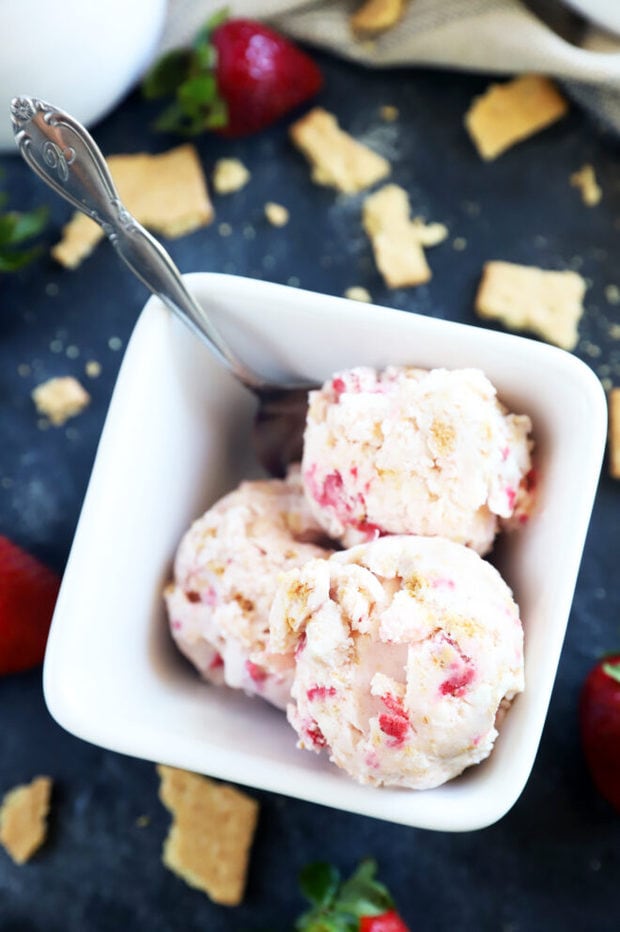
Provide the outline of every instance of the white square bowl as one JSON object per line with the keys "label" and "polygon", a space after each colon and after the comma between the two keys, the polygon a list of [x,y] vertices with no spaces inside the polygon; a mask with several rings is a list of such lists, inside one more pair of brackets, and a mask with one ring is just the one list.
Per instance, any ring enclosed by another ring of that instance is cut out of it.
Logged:
{"label": "white square bowl", "polygon": [[440,788],[422,791],[360,786],[321,756],[295,748],[295,736],[283,714],[257,699],[205,683],[176,652],[168,633],[161,595],[178,542],[189,523],[242,478],[258,473],[249,442],[255,400],[212,357],[207,349],[153,297],[147,304],[131,337],[114,391],[54,617],[44,668],[44,693],[50,712],[63,727],[81,738],[116,751],[369,816],[429,829],[459,831],[481,828],[501,818],[518,799],[533,765],[557,668],[598,479],[606,434],[606,402],[601,386],[589,368],[569,353],[525,338],[237,277],[203,273],[187,276],[188,285],[213,314],[225,335],[250,364],[267,373],[287,370],[318,381],[352,365],[412,364],[423,367],[480,367],[512,411],[531,415],[537,447],[536,463],[540,476],[538,510],[523,529],[504,538],[497,549],[498,565],[520,604],[526,635],[526,691],[515,700],[490,759]]}

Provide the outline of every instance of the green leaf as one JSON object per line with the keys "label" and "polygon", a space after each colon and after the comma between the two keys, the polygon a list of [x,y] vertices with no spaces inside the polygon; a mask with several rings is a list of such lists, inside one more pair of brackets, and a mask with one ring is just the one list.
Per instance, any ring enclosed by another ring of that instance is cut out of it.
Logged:
{"label": "green leaf", "polygon": [[41,253],[41,247],[34,247],[30,250],[12,251],[14,252],[6,251],[0,248],[0,272],[12,272],[17,270],[28,264]]}
{"label": "green leaf", "polygon": [[214,46],[207,42],[199,45],[195,45],[191,62],[191,68],[194,73],[198,73],[202,71],[214,71],[217,60],[217,53]]}
{"label": "green leaf", "polygon": [[[12,272],[26,265],[40,253],[40,248],[35,247],[27,249],[16,248],[23,243],[31,239],[42,231],[47,220],[48,213],[46,208],[38,208],[29,212],[10,211],[0,215],[0,272]],[[7,201],[5,195],[0,195],[0,205]]]}
{"label": "green leaf", "polygon": [[225,7],[213,13],[196,34],[193,43],[194,49],[210,43],[212,33],[229,18],[230,14],[229,8]]}
{"label": "green leaf", "polygon": [[377,866],[375,861],[369,859],[362,862],[350,878],[342,884],[338,898],[338,903],[341,909],[358,917],[379,915],[393,908],[394,904],[387,887],[375,879]]}
{"label": "green leaf", "polygon": [[316,909],[307,913],[298,920],[295,927],[295,932],[358,932],[359,924],[357,917],[330,910],[328,914]]}
{"label": "green leaf", "polygon": [[14,212],[10,215],[13,220],[13,227],[11,240],[14,244],[22,242],[40,234],[43,230],[47,222],[48,216],[48,212],[45,207],[41,207],[29,212]]}
{"label": "green leaf", "polygon": [[143,95],[148,99],[155,99],[174,94],[177,88],[187,74],[191,56],[188,50],[179,49],[171,51],[163,56],[144,77],[142,84]]}
{"label": "green leaf", "polygon": [[187,121],[182,109],[176,100],[174,101],[164,108],[164,109],[158,116],[153,124],[155,129],[162,132],[172,132],[186,134],[186,125]]}
{"label": "green leaf", "polygon": [[620,684],[620,661],[615,663],[605,662],[602,666],[603,671],[611,678]]}
{"label": "green leaf", "polygon": [[179,87],[177,93],[177,100],[184,113],[190,116],[202,115],[204,110],[217,95],[217,87],[215,77],[209,73],[186,79]]}
{"label": "green leaf", "polygon": [[306,899],[317,906],[324,907],[331,903],[338,889],[340,881],[340,874],[336,868],[324,862],[315,862],[308,865],[302,870],[299,880],[301,890]]}
{"label": "green leaf", "polygon": [[143,81],[142,87],[145,97],[152,99],[168,96],[175,98],[157,118],[153,125],[156,130],[175,133],[186,136],[195,136],[207,130],[225,127],[228,121],[228,111],[225,101],[219,97],[216,74],[217,52],[210,40],[212,32],[228,18],[228,10],[221,10],[209,19],[196,35],[190,48],[171,51],[162,57],[149,72]]}

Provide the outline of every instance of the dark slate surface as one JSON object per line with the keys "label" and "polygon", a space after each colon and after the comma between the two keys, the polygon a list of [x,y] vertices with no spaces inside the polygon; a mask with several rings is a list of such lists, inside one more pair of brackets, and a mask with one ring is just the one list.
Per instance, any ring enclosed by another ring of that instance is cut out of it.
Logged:
{"label": "dark slate surface", "polygon": [[[620,490],[603,472],[562,658],[538,757],[526,790],[511,812],[499,824],[478,832],[455,835],[414,830],[259,792],[262,808],[244,905],[234,910],[215,906],[163,868],[159,857],[169,818],[158,801],[154,766],[95,748],[68,735],[51,720],[42,700],[40,671],[0,680],[0,792],[41,772],[55,777],[54,804],[49,841],[31,863],[18,869],[0,850],[0,931],[5,932],[102,932],[127,928],[163,930],[290,930],[302,904],[296,890],[296,871],[311,859],[329,859],[348,872],[362,856],[374,855],[404,914],[419,932],[496,930],[502,932],[617,929],[620,817],[593,791],[580,751],[575,711],[581,682],[595,657],[620,645],[617,543]],[[610,383],[620,378],[620,344],[614,330],[620,315],[607,286],[619,284],[620,189],[617,146],[578,112],[489,165],[479,160],[461,126],[470,99],[488,84],[486,77],[417,71],[372,72],[321,57],[327,81],[320,102],[339,116],[344,127],[377,147],[394,162],[393,179],[408,188],[415,213],[448,224],[451,239],[428,253],[434,276],[429,286],[390,293],[381,283],[360,225],[360,198],[345,199],[309,183],[306,163],[288,144],[285,123],[256,138],[232,143],[208,137],[197,142],[206,172],[221,155],[239,155],[252,170],[252,184],[233,196],[216,199],[217,221],[212,227],[167,244],[182,271],[223,270],[339,295],[350,285],[366,285],[376,302],[478,325],[471,306],[482,262],[490,257],[581,271],[590,280],[578,354]],[[122,352],[146,296],[105,243],[76,272],[63,271],[45,256],[19,274],[0,279],[0,530],[63,571]],[[93,393],[90,409],[61,429],[42,429],[29,397],[33,386],[55,374],[76,374]],[[152,136],[148,127],[153,111],[135,94],[94,131],[104,152],[166,149],[174,140]],[[53,244],[70,211],[14,156],[1,157],[2,183],[16,209],[48,203],[52,212],[45,245]],[[568,176],[586,162],[594,164],[605,195],[598,208],[584,207]],[[283,231],[269,227],[261,209],[270,198],[291,207],[291,222]],[[377,112],[386,103],[401,110],[397,124],[382,123]],[[101,377],[88,380],[83,367],[90,358],[102,363]],[[221,224],[230,224],[232,235],[222,235]]]}

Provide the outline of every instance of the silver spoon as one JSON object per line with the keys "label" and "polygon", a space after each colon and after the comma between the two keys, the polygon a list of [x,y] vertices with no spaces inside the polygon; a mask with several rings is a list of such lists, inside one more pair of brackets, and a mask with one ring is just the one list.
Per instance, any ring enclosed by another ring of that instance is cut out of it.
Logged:
{"label": "silver spoon", "polygon": [[207,311],[190,294],[171,258],[156,239],[140,225],[122,204],[101,151],[85,128],[68,114],[39,99],[19,96],[11,101],[11,115],[16,143],[22,156],[34,172],[57,193],[100,225],[121,258],[136,276],[209,347],[215,355],[258,399],[254,436],[255,447],[259,460],[272,475],[283,476],[288,464],[301,458],[301,446],[307,406],[308,383],[271,383],[238,358],[210,320]]}

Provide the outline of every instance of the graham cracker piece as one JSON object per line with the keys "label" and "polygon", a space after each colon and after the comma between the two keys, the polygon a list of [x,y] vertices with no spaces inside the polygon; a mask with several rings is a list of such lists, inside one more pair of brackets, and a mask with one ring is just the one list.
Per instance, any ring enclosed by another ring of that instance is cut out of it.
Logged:
{"label": "graham cracker piece", "polygon": [[52,782],[51,778],[44,776],[38,776],[29,784],[20,785],[7,792],[0,808],[0,842],[16,864],[23,864],[30,859],[45,841],[47,830],[47,817],[49,810]]}
{"label": "graham cracker piece", "polygon": [[570,179],[571,186],[578,188],[581,194],[583,203],[587,206],[595,206],[600,203],[602,196],[602,191],[597,182],[593,166],[590,164],[584,164],[580,170],[571,174]]}
{"label": "graham cracker piece", "polygon": [[32,391],[31,396],[38,412],[48,418],[56,426],[61,426],[69,419],[79,414],[90,403],[90,396],[78,380],[71,376],[63,376],[61,377],[54,377],[40,384]]}
{"label": "graham cracker piece", "polygon": [[290,217],[288,209],[284,206],[275,202],[267,202],[264,206],[265,217],[272,226],[279,227],[285,226],[288,222]]}
{"label": "graham cracker piece", "polygon": [[565,115],[568,110],[568,103],[549,79],[540,75],[527,74],[502,84],[492,84],[485,93],[474,100],[464,119],[465,125],[481,157],[486,160],[494,159],[515,144],[542,130]]}
{"label": "graham cracker piece", "polygon": [[346,194],[356,193],[369,187],[387,176],[391,170],[390,162],[368,147],[356,140],[340,128],[334,115],[319,107],[315,108],[290,126],[290,136],[293,142],[308,159],[312,167],[311,177],[315,183],[333,187]]}
{"label": "graham cracker piece", "polygon": [[238,191],[248,183],[251,177],[250,173],[244,164],[238,158],[222,158],[215,163],[212,180],[214,190],[219,194],[226,194]]}
{"label": "graham cracker piece", "polygon": [[620,388],[614,387],[608,393],[609,424],[608,433],[608,466],[611,477],[616,479],[620,479]]}
{"label": "graham cracker piece", "polygon": [[[171,238],[179,237],[209,224],[215,218],[201,165],[195,147],[188,143],[157,155],[142,153],[127,155],[112,155],[106,160],[121,200],[127,209],[141,224],[158,233]],[[81,212],[76,212],[68,224],[63,228],[61,240],[51,250],[53,257],[66,268],[76,268],[104,236],[101,227]]]}
{"label": "graham cracker piece", "polygon": [[391,288],[419,285],[430,280],[431,273],[422,247],[436,245],[448,236],[447,228],[441,224],[426,225],[420,218],[410,220],[410,206],[407,192],[398,185],[390,183],[365,199],[363,207],[363,225],[371,240],[377,266],[387,286]]}
{"label": "graham cracker piece", "polygon": [[157,768],[160,778],[160,799],[173,815],[173,821],[163,849],[163,863],[191,886],[204,891],[216,903],[233,906],[241,902],[244,890],[250,851],[258,815],[258,805],[255,800],[233,787],[213,781],[197,774],[159,764]]}
{"label": "graham cracker piece", "polygon": [[483,318],[498,320],[510,329],[531,331],[546,340],[568,350],[573,349],[578,341],[578,324],[583,312],[583,299],[586,287],[585,280],[574,271],[552,271],[500,261],[490,261],[485,264],[475,303],[475,311]]}
{"label": "graham cracker piece", "polygon": [[349,23],[352,30],[356,35],[364,37],[372,37],[387,31],[397,24],[403,14],[407,0],[366,0],[349,18]]}

